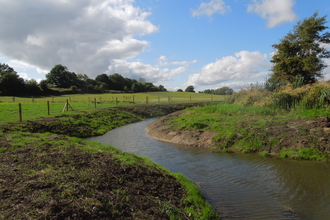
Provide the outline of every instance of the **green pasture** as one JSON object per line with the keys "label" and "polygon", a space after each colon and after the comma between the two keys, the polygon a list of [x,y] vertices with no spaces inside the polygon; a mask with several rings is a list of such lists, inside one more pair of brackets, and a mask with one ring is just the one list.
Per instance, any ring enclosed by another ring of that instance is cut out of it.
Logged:
{"label": "green pasture", "polygon": [[[225,96],[215,95],[212,96],[207,94],[197,93],[175,92],[153,92],[151,93],[141,93],[129,94],[125,93],[119,94],[74,94],[59,96],[27,97],[18,97],[0,96],[0,124],[4,124],[19,121],[19,103],[21,103],[22,113],[22,119],[23,121],[36,119],[42,117],[53,117],[64,114],[75,114],[79,112],[92,111],[97,109],[113,107],[124,105],[129,105],[138,104],[153,104],[173,102],[202,102],[221,101],[225,100]],[[67,99],[70,105],[67,112],[65,107],[66,103]],[[48,107],[47,102],[49,102],[49,116],[48,113]]]}

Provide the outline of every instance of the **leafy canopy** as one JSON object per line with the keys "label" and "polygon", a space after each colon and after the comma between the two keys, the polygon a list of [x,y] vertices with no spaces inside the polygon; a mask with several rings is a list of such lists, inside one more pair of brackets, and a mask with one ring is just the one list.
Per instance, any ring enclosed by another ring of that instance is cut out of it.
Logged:
{"label": "leafy canopy", "polygon": [[325,47],[325,45],[330,43],[330,32],[323,32],[328,28],[326,25],[326,16],[318,17],[318,11],[312,16],[297,23],[293,31],[289,33],[282,39],[281,39],[279,44],[274,44],[273,47],[277,50],[271,61],[274,65],[272,69],[273,74],[270,78],[276,79],[280,79],[288,81],[292,83],[298,80],[303,82],[303,84],[314,83],[319,78],[323,76],[322,71],[327,66],[324,62],[323,58],[330,58],[330,52]]}

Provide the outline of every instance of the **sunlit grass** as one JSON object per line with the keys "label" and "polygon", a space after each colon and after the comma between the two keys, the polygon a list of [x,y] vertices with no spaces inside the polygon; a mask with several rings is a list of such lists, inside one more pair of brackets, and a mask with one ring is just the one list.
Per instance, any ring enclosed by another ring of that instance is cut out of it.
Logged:
{"label": "sunlit grass", "polygon": [[[96,109],[108,108],[125,105],[129,105],[138,104],[157,104],[181,102],[200,102],[223,101],[225,96],[211,96],[207,94],[198,93],[176,92],[155,92],[151,93],[120,94],[77,94],[61,96],[37,97],[32,98],[30,97],[18,97],[0,96],[0,124],[4,124],[19,121],[19,112],[18,103],[21,103],[22,109],[22,120],[32,120],[43,117],[53,117],[65,114],[76,114],[79,112],[92,111]],[[65,107],[67,99],[70,105],[67,112]],[[47,102],[49,102],[49,116],[48,113],[48,109]]]}

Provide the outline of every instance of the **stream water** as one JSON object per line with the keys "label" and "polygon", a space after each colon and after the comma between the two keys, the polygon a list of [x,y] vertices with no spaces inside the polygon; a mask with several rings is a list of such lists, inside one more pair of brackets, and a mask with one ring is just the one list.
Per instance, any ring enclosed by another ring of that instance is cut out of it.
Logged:
{"label": "stream water", "polygon": [[192,147],[176,145],[158,141],[148,137],[145,127],[156,119],[150,119],[145,121],[132,124],[115,129],[102,136],[89,138],[87,140],[113,146],[126,152],[146,157],[174,172],[182,173],[192,181],[199,186],[207,200],[222,217],[222,219],[330,219],[330,164],[325,162],[303,161],[296,161],[277,158],[270,158],[254,155],[213,153],[209,150]]}

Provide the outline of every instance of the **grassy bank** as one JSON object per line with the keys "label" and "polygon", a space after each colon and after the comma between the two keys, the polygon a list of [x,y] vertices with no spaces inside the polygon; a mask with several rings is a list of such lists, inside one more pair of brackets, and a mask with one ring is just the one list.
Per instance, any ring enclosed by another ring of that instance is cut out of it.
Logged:
{"label": "grassy bank", "polygon": [[299,109],[293,110],[289,112],[285,110],[265,107],[247,106],[235,104],[226,104],[224,105],[211,105],[188,110],[188,114],[173,118],[168,122],[173,130],[179,130],[184,131],[188,130],[201,131],[205,130],[217,132],[213,139],[215,143],[216,149],[225,152],[230,152],[257,153],[266,156],[278,156],[296,159],[319,160],[329,160],[330,146],[328,142],[328,136],[330,132],[330,118],[329,120],[330,113],[325,109]]}
{"label": "grassy bank", "polygon": [[218,216],[202,197],[197,187],[181,175],[172,173],[144,158],[122,152],[114,148],[85,141],[76,137],[84,137],[101,134],[113,128],[144,119],[148,117],[163,115],[193,105],[187,104],[178,104],[176,105],[130,106],[112,109],[95,111],[89,113],[51,118],[47,118],[22,123],[2,125],[0,131],[0,185],[0,219],[7,219],[120,219],[217,219]]}

